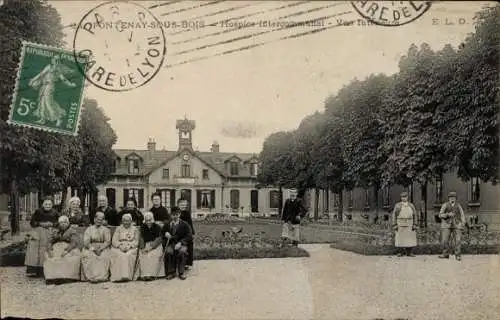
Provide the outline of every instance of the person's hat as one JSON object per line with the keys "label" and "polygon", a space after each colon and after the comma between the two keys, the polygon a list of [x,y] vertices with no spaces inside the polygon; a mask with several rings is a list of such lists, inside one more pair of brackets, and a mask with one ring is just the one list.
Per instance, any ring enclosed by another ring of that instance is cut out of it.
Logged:
{"label": "person's hat", "polygon": [[403,192],[399,195],[402,197],[408,197],[408,192]]}
{"label": "person's hat", "polygon": [[453,192],[449,192],[448,197],[448,198],[453,197],[457,197],[457,196],[456,192],[452,191]]}

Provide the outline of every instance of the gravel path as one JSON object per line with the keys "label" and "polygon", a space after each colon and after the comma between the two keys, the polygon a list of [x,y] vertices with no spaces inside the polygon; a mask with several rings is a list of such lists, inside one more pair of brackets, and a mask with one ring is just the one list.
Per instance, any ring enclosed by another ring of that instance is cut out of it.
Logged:
{"label": "gravel path", "polygon": [[465,256],[462,262],[451,260],[440,260],[433,256],[419,256],[415,258],[367,257],[331,249],[326,245],[303,245],[311,254],[310,258],[243,260],[196,261],[196,267],[186,281],[176,279],[169,282],[163,280],[147,283],[139,282],[123,284],[96,284],[80,283],[57,286],[47,286],[40,280],[31,280],[24,277],[24,268],[0,268],[1,286],[1,316],[17,316],[37,318],[54,316],[76,319],[293,319],[362,319],[385,318],[438,319],[499,319],[500,301],[500,256]]}

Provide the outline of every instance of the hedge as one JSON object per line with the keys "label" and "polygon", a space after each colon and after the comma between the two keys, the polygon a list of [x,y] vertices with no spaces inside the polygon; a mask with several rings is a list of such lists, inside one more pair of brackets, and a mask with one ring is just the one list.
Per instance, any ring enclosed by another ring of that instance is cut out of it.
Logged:
{"label": "hedge", "polygon": [[[394,255],[398,252],[396,247],[392,245],[379,245],[361,242],[362,241],[357,241],[347,242],[341,241],[330,244],[330,247],[336,249],[347,251],[363,255],[371,256]],[[500,254],[500,245],[462,245],[462,254],[468,255],[487,254]],[[414,255],[437,255],[442,253],[442,246],[438,244],[426,244],[417,246],[413,250]]]}

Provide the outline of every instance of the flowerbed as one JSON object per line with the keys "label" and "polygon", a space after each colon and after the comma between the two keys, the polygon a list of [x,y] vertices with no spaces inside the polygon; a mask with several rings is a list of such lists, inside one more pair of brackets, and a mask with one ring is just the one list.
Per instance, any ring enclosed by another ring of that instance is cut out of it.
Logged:
{"label": "flowerbed", "polygon": [[[203,231],[199,234],[199,222],[195,222],[195,228],[198,231],[195,237],[195,259],[233,259],[260,258],[303,257],[308,256],[307,252],[302,249],[287,246],[283,247],[280,239],[269,235],[263,230],[258,231],[254,228],[253,233],[246,233],[244,227],[239,226],[228,229],[227,223],[219,226],[204,226],[207,230]],[[22,241],[0,249],[0,266],[23,266],[26,249],[26,243]],[[83,234],[84,228],[79,228],[79,232]],[[115,228],[111,228],[113,233]]]}
{"label": "flowerbed", "polygon": [[237,248],[231,247],[229,248],[213,248],[195,249],[194,254],[195,260],[225,259],[245,259],[268,258],[304,257],[309,257],[309,253],[305,250],[297,247],[269,248]]}

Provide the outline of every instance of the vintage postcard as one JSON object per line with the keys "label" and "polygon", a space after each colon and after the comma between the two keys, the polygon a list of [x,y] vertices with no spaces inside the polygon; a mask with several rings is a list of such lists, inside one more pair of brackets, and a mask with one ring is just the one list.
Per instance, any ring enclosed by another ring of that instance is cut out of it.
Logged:
{"label": "vintage postcard", "polygon": [[493,1],[144,1],[0,0],[0,308],[1,318],[128,319],[498,319],[500,310],[499,59],[500,4]]}

